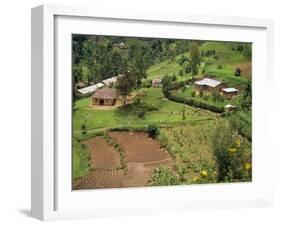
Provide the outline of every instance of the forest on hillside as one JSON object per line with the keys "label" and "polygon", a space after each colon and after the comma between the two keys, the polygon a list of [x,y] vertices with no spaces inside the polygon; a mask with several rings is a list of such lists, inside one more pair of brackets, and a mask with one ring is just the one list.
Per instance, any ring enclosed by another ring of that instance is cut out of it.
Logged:
{"label": "forest on hillside", "polygon": [[[72,70],[75,87],[76,88],[87,86],[94,83],[100,82],[101,80],[122,74],[128,70],[138,84],[142,78],[146,78],[146,70],[151,66],[166,60],[172,60],[178,55],[189,52],[191,45],[194,41],[190,40],[163,39],[155,38],[143,38],[100,36],[73,35],[72,41],[73,51],[73,66]],[[251,45],[247,43],[229,42],[224,42],[224,45],[229,45],[233,51],[239,52],[249,59],[251,58]],[[202,50],[199,55],[216,57],[216,49],[206,51]],[[180,59],[180,64],[184,63],[187,70],[191,62],[187,57]],[[196,44],[200,46],[207,41],[196,41]]]}

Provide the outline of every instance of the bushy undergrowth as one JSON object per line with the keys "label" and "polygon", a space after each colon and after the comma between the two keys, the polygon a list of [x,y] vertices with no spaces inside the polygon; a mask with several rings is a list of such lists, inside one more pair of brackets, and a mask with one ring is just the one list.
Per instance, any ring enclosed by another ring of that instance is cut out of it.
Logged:
{"label": "bushy undergrowth", "polygon": [[230,129],[226,129],[225,126],[220,126],[222,127],[217,128],[216,132],[213,137],[213,147],[214,153],[216,160],[218,176],[218,182],[236,182],[251,181],[251,148],[248,142],[247,142],[237,135],[234,131]]}
{"label": "bushy undergrowth", "polygon": [[136,102],[119,107],[116,112],[119,115],[134,115],[139,118],[144,118],[146,113],[146,112],[157,111],[158,109],[157,107],[151,104],[145,103],[138,101],[134,101]]}
{"label": "bushy undergrowth", "polygon": [[161,186],[176,185],[180,184],[180,181],[177,175],[173,173],[171,169],[161,166],[158,168],[154,169],[154,171],[150,181],[150,184],[156,186]]}

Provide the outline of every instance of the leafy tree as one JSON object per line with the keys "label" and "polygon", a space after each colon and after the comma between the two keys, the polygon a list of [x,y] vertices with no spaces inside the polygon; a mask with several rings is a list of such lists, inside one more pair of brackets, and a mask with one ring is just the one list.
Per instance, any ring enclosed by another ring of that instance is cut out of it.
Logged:
{"label": "leafy tree", "polygon": [[182,109],[182,120],[185,120],[186,118],[186,110],[185,105]]}
{"label": "leafy tree", "polygon": [[236,68],[234,75],[237,76],[241,76],[241,72],[242,72],[240,68]]}
{"label": "leafy tree", "polygon": [[194,41],[192,41],[190,49],[190,65],[192,76],[193,81],[194,79],[194,78],[198,73],[198,67],[200,64],[200,56],[198,43]]}
{"label": "leafy tree", "polygon": [[123,98],[123,104],[125,105],[127,102],[127,97],[131,92],[133,88],[134,84],[134,80],[133,79],[131,75],[130,77],[130,72],[127,71],[123,76],[118,77],[116,84],[116,89],[118,92]]}
{"label": "leafy tree", "polygon": [[181,67],[187,60],[187,58],[183,55],[182,55],[177,62]]}
{"label": "leafy tree", "polygon": [[157,126],[153,124],[152,124],[148,126],[148,133],[149,137],[154,138],[156,138],[159,134],[159,130]]}
{"label": "leafy tree", "polygon": [[169,76],[165,75],[162,80],[162,91],[165,96],[168,96],[169,90],[171,86],[172,82],[172,78]]}
{"label": "leafy tree", "polygon": [[247,84],[241,93],[236,99],[236,105],[241,109],[245,111],[251,111],[252,105],[252,87],[250,79],[247,83]]}

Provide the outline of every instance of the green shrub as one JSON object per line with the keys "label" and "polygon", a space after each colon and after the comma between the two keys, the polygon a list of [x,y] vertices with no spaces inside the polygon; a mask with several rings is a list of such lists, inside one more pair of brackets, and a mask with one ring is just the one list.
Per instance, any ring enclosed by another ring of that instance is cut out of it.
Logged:
{"label": "green shrub", "polygon": [[219,69],[222,69],[222,65],[218,65],[217,68],[217,69],[221,70]]}
{"label": "green shrub", "polygon": [[176,185],[180,184],[180,181],[178,177],[168,168],[166,168],[161,166],[158,168],[154,169],[154,172],[150,180],[150,184],[156,186],[172,185]]}
{"label": "green shrub", "polygon": [[241,76],[241,72],[242,72],[240,68],[236,68],[235,72],[234,73],[235,76]]}
{"label": "green shrub", "polygon": [[195,91],[192,91],[191,94],[192,97],[195,97],[196,93]]}
{"label": "green shrub", "polygon": [[148,127],[148,129],[147,129],[149,137],[154,138],[156,138],[159,134],[159,129],[156,125],[152,124],[151,123]]}
{"label": "green shrub", "polygon": [[251,163],[251,159],[250,148],[240,137],[235,134],[235,131],[225,126],[219,126],[213,136],[213,148],[215,157],[216,159],[218,176],[218,182],[226,182],[247,181],[251,181],[251,168],[250,170]]}

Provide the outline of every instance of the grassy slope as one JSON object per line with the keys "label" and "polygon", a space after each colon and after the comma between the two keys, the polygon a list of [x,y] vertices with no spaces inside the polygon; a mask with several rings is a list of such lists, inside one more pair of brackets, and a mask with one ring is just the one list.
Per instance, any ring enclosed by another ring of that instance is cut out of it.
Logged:
{"label": "grassy slope", "polygon": [[86,174],[90,169],[89,154],[87,149],[86,146],[84,146],[79,142],[75,139],[73,139],[73,178],[79,178]]}
{"label": "grassy slope", "polygon": [[[214,61],[213,57],[203,57],[204,60],[213,62],[211,65],[207,66],[206,70],[206,74],[216,75],[215,76],[216,78],[226,83],[227,85],[232,86],[240,86],[246,84],[248,79],[243,74],[239,77],[234,76],[235,68],[236,70],[236,65],[240,63],[248,63],[250,64],[249,60],[247,59],[240,53],[232,50],[231,45],[231,43],[215,42],[206,42],[201,45],[200,49],[202,52],[202,50],[206,52],[208,50],[216,50],[216,55],[220,58],[216,61]],[[222,65],[222,69],[218,69],[218,65]]]}
{"label": "grassy slope", "polygon": [[[113,127],[145,127],[149,124],[154,123],[162,125],[167,125],[178,122],[181,123],[189,122],[208,118],[214,116],[214,114],[210,112],[195,109],[191,107],[187,106],[167,100],[163,95],[160,88],[145,88],[140,91],[144,91],[148,94],[144,97],[142,97],[141,101],[147,103],[152,104],[158,107],[158,111],[149,112],[148,111],[143,120],[135,116],[130,114],[126,115],[121,115],[117,114],[117,110],[95,110],[88,107],[90,102],[90,98],[86,98],[76,101],[75,106],[76,110],[73,116],[73,126],[75,134],[79,134],[83,123],[86,124],[86,130],[94,130]],[[186,109],[186,119],[182,121],[182,110],[184,106]]]}
{"label": "grassy slope", "polygon": [[[216,54],[219,58],[218,61],[214,60],[213,56],[207,57],[206,56],[202,57],[202,61],[206,62],[207,60],[213,64],[207,66],[206,69],[205,74],[214,75],[218,79],[224,82],[230,86],[240,86],[246,84],[248,75],[243,75],[239,77],[235,77],[234,74],[237,64],[244,63],[250,63],[248,59],[247,59],[240,53],[232,50],[232,43],[214,42],[204,42],[200,47],[200,52],[210,50],[216,50]],[[172,76],[173,74],[177,75],[183,69],[177,62],[179,58],[183,55],[188,56],[188,53],[177,56],[170,60],[167,60],[155,65],[151,66],[147,71],[147,78],[151,79],[159,77],[163,77],[164,75],[168,75]],[[185,74],[185,72],[183,76],[177,76],[178,81],[185,80],[191,78],[191,74]],[[204,64],[202,64],[197,77],[202,76],[200,74],[202,70]],[[222,69],[218,69],[218,65],[222,65]]]}
{"label": "grassy slope", "polygon": [[[178,74],[182,69],[182,68],[177,62],[180,58],[183,55],[187,56],[187,54],[182,54],[169,60],[166,60],[158,64],[156,64],[152,66],[146,71],[148,80],[149,79],[153,79],[158,77],[162,77],[166,75],[172,76],[173,74],[178,75]],[[178,80],[178,81],[185,80],[189,78],[191,78],[191,74],[185,74],[185,72],[183,76],[177,76]]]}

